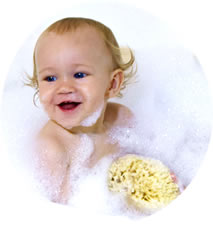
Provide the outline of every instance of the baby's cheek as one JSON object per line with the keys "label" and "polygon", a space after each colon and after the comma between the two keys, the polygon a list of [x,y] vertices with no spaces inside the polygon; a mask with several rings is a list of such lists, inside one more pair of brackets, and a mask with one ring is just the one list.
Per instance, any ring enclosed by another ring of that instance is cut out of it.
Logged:
{"label": "baby's cheek", "polygon": [[82,91],[80,92],[84,95],[84,99],[88,101],[93,104],[102,99],[103,99],[102,96],[103,96],[102,93],[98,87],[93,87],[95,88],[85,89]]}
{"label": "baby's cheek", "polygon": [[45,89],[40,89],[39,96],[39,97],[41,104],[43,104],[50,103],[52,100],[52,90],[47,90],[49,89],[43,90]]}

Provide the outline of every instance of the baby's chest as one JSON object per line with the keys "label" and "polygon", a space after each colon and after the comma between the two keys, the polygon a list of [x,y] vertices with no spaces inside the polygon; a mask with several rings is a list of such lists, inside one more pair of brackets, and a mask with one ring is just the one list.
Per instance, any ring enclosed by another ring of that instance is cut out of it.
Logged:
{"label": "baby's chest", "polygon": [[85,167],[92,168],[98,164],[103,158],[108,157],[120,151],[118,144],[114,142],[112,142],[106,134],[94,135],[83,134],[78,138],[80,139],[68,139],[64,140],[63,145],[63,149],[66,149],[67,155],[67,159],[69,159],[71,168],[76,167],[74,166],[81,167]]}
{"label": "baby's chest", "polygon": [[88,160],[88,166],[90,167],[94,167],[103,159],[107,157],[109,157],[115,154],[120,151],[118,145],[110,142],[106,139],[100,139],[95,141],[94,142],[93,150]]}

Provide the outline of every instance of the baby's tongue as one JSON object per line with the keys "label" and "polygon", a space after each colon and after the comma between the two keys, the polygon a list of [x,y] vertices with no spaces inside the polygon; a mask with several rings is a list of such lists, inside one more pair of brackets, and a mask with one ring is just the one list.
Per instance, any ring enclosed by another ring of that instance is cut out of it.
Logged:
{"label": "baby's tongue", "polygon": [[60,106],[60,107],[64,109],[65,110],[71,110],[77,106],[79,104],[75,103],[65,103]]}

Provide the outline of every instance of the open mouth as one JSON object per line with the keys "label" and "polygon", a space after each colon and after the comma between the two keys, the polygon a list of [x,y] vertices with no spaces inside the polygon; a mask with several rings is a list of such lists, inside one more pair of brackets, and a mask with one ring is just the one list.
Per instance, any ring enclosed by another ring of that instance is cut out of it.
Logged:
{"label": "open mouth", "polygon": [[63,102],[59,104],[58,105],[61,110],[66,111],[70,111],[75,109],[82,103],[80,102],[72,102],[66,101],[64,102]]}

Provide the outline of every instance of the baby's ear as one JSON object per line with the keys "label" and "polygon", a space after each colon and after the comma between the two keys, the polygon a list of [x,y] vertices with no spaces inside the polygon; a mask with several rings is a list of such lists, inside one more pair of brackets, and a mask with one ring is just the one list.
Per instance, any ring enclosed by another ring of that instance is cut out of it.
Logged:
{"label": "baby's ear", "polygon": [[109,96],[107,97],[111,98],[116,97],[120,91],[122,84],[124,80],[124,74],[122,70],[121,69],[117,69],[111,73],[110,78],[110,84],[108,92]]}

